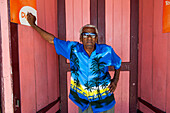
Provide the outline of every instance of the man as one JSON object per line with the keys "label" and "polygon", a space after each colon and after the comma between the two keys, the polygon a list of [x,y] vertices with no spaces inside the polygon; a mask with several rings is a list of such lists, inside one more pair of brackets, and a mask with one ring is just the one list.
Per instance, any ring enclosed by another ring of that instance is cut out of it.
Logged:
{"label": "man", "polygon": [[[71,41],[73,42],[60,40],[59,39],[54,37],[52,34],[48,33],[36,25],[35,24],[36,17],[29,13],[27,15],[27,19],[30,25],[46,40],[50,43],[54,44],[56,51],[58,55],[62,55],[66,58],[70,60],[71,76],[71,84],[69,97],[79,108],[79,113],[93,113],[91,112],[98,113],[113,113],[114,109],[115,101],[113,92],[115,91],[119,78],[120,69],[121,65],[121,60],[117,54],[116,56],[116,54],[112,48],[113,47],[103,44],[97,44],[98,34],[97,28],[94,26],[89,24],[82,27],[80,31],[80,40],[82,43]],[[108,71],[108,66],[114,66],[115,70],[114,78],[111,79],[110,75]]]}

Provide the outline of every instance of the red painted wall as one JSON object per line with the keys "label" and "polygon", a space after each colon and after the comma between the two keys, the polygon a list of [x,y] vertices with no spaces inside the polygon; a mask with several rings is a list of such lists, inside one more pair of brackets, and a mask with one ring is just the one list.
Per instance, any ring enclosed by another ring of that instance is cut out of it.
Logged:
{"label": "red painted wall", "polygon": [[[141,0],[139,6],[139,71],[138,76],[139,80],[138,95],[140,97],[154,106],[168,113],[170,112],[170,65],[169,67],[170,61],[170,34],[168,33],[162,33],[162,26],[163,4],[163,0]],[[148,113],[151,113],[151,111],[140,103],[139,105],[139,109]]]}
{"label": "red painted wall", "polygon": [[[23,113],[32,113],[37,111],[48,105],[50,103],[57,99],[59,96],[59,84],[58,63],[58,57],[55,51],[54,46],[45,41],[37,32],[30,27],[21,25],[18,26],[19,42],[19,60],[20,74],[21,96],[21,109]],[[37,4],[38,20],[37,22],[40,27],[56,36],[57,36],[57,26],[58,28],[57,21],[57,1],[55,0],[37,0]],[[56,112],[59,108],[59,107],[60,106],[56,105],[47,113],[52,113]]]}

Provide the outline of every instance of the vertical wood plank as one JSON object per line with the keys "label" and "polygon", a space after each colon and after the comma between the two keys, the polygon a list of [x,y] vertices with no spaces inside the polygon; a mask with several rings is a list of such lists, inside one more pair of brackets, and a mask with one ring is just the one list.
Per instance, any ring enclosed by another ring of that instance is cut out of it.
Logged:
{"label": "vertical wood plank", "polygon": [[[68,41],[74,41],[74,0],[65,0],[65,4],[66,16],[66,41],[70,40]],[[69,63],[70,62],[67,58],[67,63]]]}
{"label": "vertical wood plank", "polygon": [[50,103],[56,100],[59,96],[59,89],[58,91],[59,87],[59,78],[58,67],[58,63],[57,59],[58,57],[56,55],[55,50],[53,46],[49,44],[47,44],[47,56],[48,54],[47,58],[47,62],[48,76],[48,100],[49,98],[48,103]]}
{"label": "vertical wood plank", "polygon": [[[54,47],[52,44],[47,43],[47,67],[48,83],[47,87],[48,85],[48,103],[50,103],[56,100],[59,96],[58,92],[59,86],[59,82],[58,77],[59,75],[57,70],[58,66],[57,68],[58,61]],[[56,30],[55,27],[57,24],[55,20],[56,20],[56,15],[55,11],[56,12],[55,8],[56,4],[55,5],[55,0],[45,0],[46,7],[45,8],[46,20],[45,18],[46,27],[46,31],[52,33],[54,35],[56,34]],[[53,111],[54,112],[57,110]],[[49,13],[50,12],[52,13]]]}
{"label": "vertical wood plank", "polygon": [[[79,109],[77,105],[73,103],[69,98],[68,101],[68,113],[79,113]],[[69,96],[71,83],[71,72],[67,72],[67,85],[68,89],[67,96]]]}
{"label": "vertical wood plank", "polygon": [[80,35],[79,31],[83,24],[83,16],[82,11],[83,13],[82,4],[82,0],[74,0],[74,21],[73,19],[74,23],[74,41],[78,41],[79,43],[80,39]]}
{"label": "vertical wood plank", "polygon": [[[35,68],[36,84],[37,106],[37,110],[39,110],[46,106],[48,103],[48,83],[47,66],[47,48],[46,43],[47,43],[35,30],[34,35],[35,36],[37,36],[34,39],[34,50],[35,64]],[[37,18],[39,19],[39,23],[38,24],[41,28],[45,29],[46,23],[45,25],[46,20],[46,16],[45,11],[46,7],[45,0],[38,0],[37,3],[38,4],[37,7],[37,12],[41,12],[42,13],[38,13]]]}
{"label": "vertical wood plank", "polygon": [[42,28],[43,29],[45,29],[45,0],[37,0],[37,13],[38,11],[37,16],[39,18],[36,18],[40,20],[37,20],[37,22],[38,26]]}
{"label": "vertical wood plank", "polygon": [[34,44],[33,31],[31,27],[28,27],[21,25],[18,26],[18,30],[19,52],[19,56],[20,60],[19,65],[20,71],[20,75],[21,93],[21,106],[22,104],[21,112],[25,113],[26,112],[36,112],[37,108],[36,107],[36,94],[35,79],[35,75],[34,52]]}
{"label": "vertical wood plank", "polygon": [[122,1],[120,0],[114,0],[114,49],[119,56],[121,57],[122,56],[121,52],[122,54],[121,50],[121,46],[122,32]]}
{"label": "vertical wood plank", "polygon": [[122,72],[121,73],[121,77],[122,75],[121,82],[121,86],[122,84],[121,91],[122,91],[121,96],[122,99],[121,104],[121,108],[122,112],[120,113],[129,113],[129,77],[130,79],[129,74],[130,74],[129,71],[124,71]]}
{"label": "vertical wood plank", "polygon": [[141,57],[142,59],[142,38],[143,34],[142,36],[143,32],[142,29],[143,31],[143,1],[139,1],[139,44],[138,59],[138,97],[141,97],[141,76],[142,78],[141,74],[141,70],[142,68],[141,69],[142,62]]}
{"label": "vertical wood plank", "polygon": [[98,22],[97,24],[98,18],[98,0],[90,0],[90,24],[95,25],[97,28]]}
{"label": "vertical wood plank", "polygon": [[[78,9],[75,9],[74,0],[66,0],[66,4],[65,2],[66,6],[66,40],[69,40],[74,41],[75,37],[74,27],[74,23],[76,19],[74,16],[75,11],[74,13],[74,11]],[[77,112],[78,112],[78,108],[68,97],[68,113]],[[67,96],[69,96],[70,90],[71,77],[71,73],[69,72],[67,72],[67,90],[68,88],[67,92]],[[77,19],[79,19],[78,17]],[[77,32],[78,34],[78,31]]]}
{"label": "vertical wood plank", "polygon": [[142,53],[141,61],[142,59],[141,68],[141,98],[145,100],[150,103],[152,103],[152,71],[152,58],[153,52],[152,54],[153,48],[153,43],[152,45],[153,37],[153,5],[153,0],[147,1],[148,0],[143,0],[143,12],[142,16],[143,24],[143,30],[142,28],[143,33],[141,39],[142,37],[142,47],[141,49]]}
{"label": "vertical wood plank", "polygon": [[162,0],[157,0],[155,1],[154,2],[154,18],[153,23],[154,21],[154,31],[153,54],[153,100],[152,102],[153,106],[154,106],[164,111],[165,111],[166,93],[166,84],[167,66],[167,34],[162,34],[162,13],[163,13],[162,9],[163,5]]}
{"label": "vertical wood plank", "polygon": [[98,0],[98,26],[97,26],[99,34],[98,35],[98,43],[101,44],[105,44],[105,0]]}
{"label": "vertical wood plank", "polygon": [[65,1],[66,9],[66,40],[68,40],[73,41],[74,39],[74,0],[67,0]]}
{"label": "vertical wood plank", "polygon": [[[122,95],[121,96],[122,92],[122,89],[121,91],[122,86],[121,82],[122,84],[122,73],[120,73],[119,81],[117,85],[117,87],[114,93],[116,103],[115,106],[115,113],[122,113],[122,107],[121,109],[122,101],[122,97],[121,99]],[[109,72],[111,76],[112,79],[114,76],[114,71],[110,72]]]}
{"label": "vertical wood plank", "polygon": [[82,14],[83,12],[83,19],[82,17],[83,21],[83,25],[90,24],[90,0],[82,0],[83,9]]}
{"label": "vertical wood plank", "polygon": [[168,33],[168,39],[167,44],[168,42],[168,46],[167,57],[168,55],[167,64],[167,77],[166,80],[167,78],[166,83],[166,112],[169,113],[170,111],[170,36]]}
{"label": "vertical wood plank", "polygon": [[[115,113],[129,113],[129,72],[127,71],[122,72],[120,73],[120,77],[119,80],[118,85],[114,93],[115,95],[116,104],[115,105]],[[114,72],[110,72],[112,78],[114,76]]]}
{"label": "vertical wood plank", "polygon": [[106,31],[105,35],[106,39],[106,44],[112,46],[110,45],[114,46],[112,40],[113,42],[114,35],[114,31],[112,26],[114,26],[113,16],[115,16],[113,14],[114,10],[113,9],[113,5],[114,1],[112,0],[106,0],[105,7],[105,14],[106,14],[105,18],[106,22],[105,20],[106,24]]}
{"label": "vertical wood plank", "polygon": [[55,18],[56,14],[55,12],[56,12],[55,8],[56,4],[55,6],[55,0],[45,0],[45,19],[44,24],[45,22],[45,27],[46,31],[54,35],[56,34],[56,31],[55,26],[57,26],[56,22],[55,24],[56,20],[55,22],[56,16]]}
{"label": "vertical wood plank", "polygon": [[122,31],[121,29],[122,33],[122,37],[121,41],[122,51],[121,49],[122,53],[121,52],[122,56],[122,58],[121,56],[123,62],[129,62],[130,60],[130,0],[123,0],[122,3],[122,10],[121,14],[122,18],[121,16],[122,20],[122,25],[121,23]]}

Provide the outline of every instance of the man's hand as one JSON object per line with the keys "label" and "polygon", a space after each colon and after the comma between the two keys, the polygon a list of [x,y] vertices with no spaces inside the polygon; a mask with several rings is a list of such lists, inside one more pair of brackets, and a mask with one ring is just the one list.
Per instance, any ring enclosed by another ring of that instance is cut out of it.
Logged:
{"label": "man's hand", "polygon": [[27,20],[30,25],[33,26],[35,25],[36,17],[32,14],[28,12],[27,15]]}
{"label": "man's hand", "polygon": [[120,66],[120,68],[116,70],[115,68],[114,78],[110,80],[112,81],[111,82],[109,86],[108,87],[110,92],[114,92],[117,86],[117,84],[119,80],[119,76],[121,68]]}
{"label": "man's hand", "polygon": [[28,12],[27,15],[27,20],[28,22],[31,26],[33,28],[46,40],[50,43],[53,44],[54,42],[53,41],[55,37],[53,37],[55,36],[51,34],[42,29],[38,26],[35,24],[36,18],[34,15]]}
{"label": "man's hand", "polygon": [[116,84],[115,82],[112,78],[111,81],[111,82],[109,86],[108,87],[110,92],[114,92],[117,86],[117,82]]}

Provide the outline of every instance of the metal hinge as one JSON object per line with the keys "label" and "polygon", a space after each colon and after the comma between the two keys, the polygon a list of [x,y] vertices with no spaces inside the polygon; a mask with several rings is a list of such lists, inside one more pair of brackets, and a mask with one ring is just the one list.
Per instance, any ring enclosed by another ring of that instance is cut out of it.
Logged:
{"label": "metal hinge", "polygon": [[18,97],[15,96],[14,101],[15,107],[15,111],[17,111],[17,110],[20,106],[20,100],[16,98]]}

